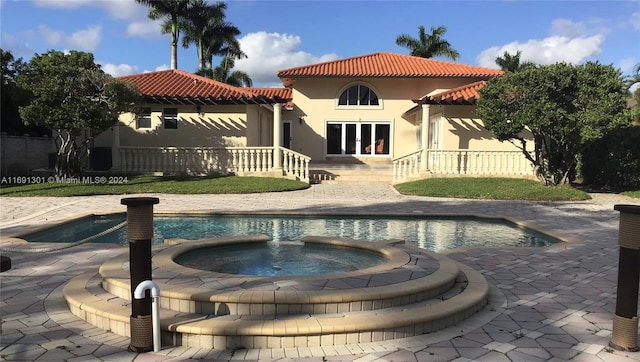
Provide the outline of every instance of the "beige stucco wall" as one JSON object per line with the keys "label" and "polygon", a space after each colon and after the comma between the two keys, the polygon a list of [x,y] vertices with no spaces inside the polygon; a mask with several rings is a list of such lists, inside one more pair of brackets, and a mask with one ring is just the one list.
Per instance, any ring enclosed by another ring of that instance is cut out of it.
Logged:
{"label": "beige stucco wall", "polygon": [[[292,148],[296,151],[309,155],[315,160],[325,160],[326,148],[325,140],[326,134],[326,122],[331,121],[366,122],[371,121],[387,121],[391,123],[391,136],[392,142],[388,156],[363,156],[359,158],[393,158],[403,156],[416,150],[419,115],[412,114],[403,119],[403,114],[416,104],[411,100],[420,98],[438,89],[449,89],[473,82],[477,79],[460,78],[424,79],[405,78],[369,79],[342,78],[340,79],[297,79],[293,86],[294,110],[290,112],[284,111],[282,119],[292,119]],[[358,83],[368,86],[376,92],[381,101],[381,107],[369,107],[337,108],[337,98],[344,89]],[[297,122],[300,116],[304,117],[304,123]]]}
{"label": "beige stucco wall", "polygon": [[[132,114],[125,114],[120,117],[120,146],[156,147],[161,146],[194,147],[198,146],[207,147],[216,147],[245,146],[247,142],[247,113],[245,105],[210,105],[202,106],[201,110],[202,114],[197,113],[195,105],[151,105],[151,129],[136,129],[136,121]],[[178,108],[178,129],[164,129],[162,116],[164,108]]]}
{"label": "beige stucco wall", "polygon": [[[482,120],[475,114],[475,106],[445,106],[440,120],[442,127],[442,149],[451,150],[458,149],[481,150],[504,151],[506,150],[511,151],[520,150],[509,142],[502,142],[496,139],[491,132],[485,129]],[[523,134],[527,138],[533,140],[530,131]]]}

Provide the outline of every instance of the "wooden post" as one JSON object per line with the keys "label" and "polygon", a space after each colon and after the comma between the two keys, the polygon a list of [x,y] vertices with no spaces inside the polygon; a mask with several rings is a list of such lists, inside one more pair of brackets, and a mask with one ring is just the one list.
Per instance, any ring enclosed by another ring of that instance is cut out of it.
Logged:
{"label": "wooden post", "polygon": [[619,257],[617,292],[616,308],[613,320],[612,338],[609,344],[614,349],[634,352],[639,351],[637,340],[638,336],[638,319],[637,312],[640,277],[640,205],[615,205],[613,210],[620,211],[619,238],[619,244],[620,248]]}
{"label": "wooden post", "polygon": [[136,299],[133,294],[136,288],[141,282],[152,279],[151,256],[151,240],[153,236],[153,205],[159,203],[159,199],[154,197],[133,197],[120,199],[122,204],[127,206],[127,237],[129,242],[131,298],[132,304],[132,312],[130,319],[131,342],[128,350],[135,352],[147,352],[153,350],[153,330],[151,310],[151,298],[148,291],[143,299]]}

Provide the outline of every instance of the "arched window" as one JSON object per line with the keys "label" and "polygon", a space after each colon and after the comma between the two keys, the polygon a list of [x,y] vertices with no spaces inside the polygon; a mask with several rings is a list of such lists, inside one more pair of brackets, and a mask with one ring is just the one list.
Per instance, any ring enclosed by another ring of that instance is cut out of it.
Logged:
{"label": "arched window", "polygon": [[360,85],[354,85],[350,87],[343,91],[338,100],[338,106],[379,106],[380,102],[377,94],[373,90],[368,87],[364,85],[358,84]]}

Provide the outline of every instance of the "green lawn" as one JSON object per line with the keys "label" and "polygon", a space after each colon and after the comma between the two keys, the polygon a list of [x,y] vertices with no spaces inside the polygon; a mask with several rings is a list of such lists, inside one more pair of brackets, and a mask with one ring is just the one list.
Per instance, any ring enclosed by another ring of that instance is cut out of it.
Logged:
{"label": "green lawn", "polygon": [[[149,176],[136,176],[134,177],[121,178],[101,179],[92,177],[85,179],[83,183],[41,183],[26,185],[9,185],[5,183],[0,185],[0,195],[7,196],[74,196],[147,193],[186,194],[240,194],[264,192],[274,192],[298,190],[308,188],[308,184],[301,182],[282,178],[238,177],[234,176],[224,177],[171,177]],[[89,185],[88,180],[99,182]]]}
{"label": "green lawn", "polygon": [[638,191],[629,191],[623,192],[620,194],[627,196],[636,198],[640,198],[640,190],[636,190]]}
{"label": "green lawn", "polygon": [[[308,184],[292,180],[277,178],[245,177],[230,176],[226,177],[165,177],[144,175],[119,179],[115,178],[104,180],[91,177],[86,180],[101,181],[93,184],[85,183],[40,183],[25,185],[18,185],[3,181],[0,185],[0,196],[76,196],[113,194],[118,195],[146,193],[187,194],[245,194],[249,193],[291,191],[309,188]],[[395,186],[400,193],[408,195],[473,199],[519,200],[559,201],[566,200],[588,200],[590,194],[569,186],[544,186],[537,181],[512,178],[464,178],[434,178],[404,183]],[[640,191],[629,191],[622,194],[632,197],[640,198]],[[108,183],[111,181],[120,183]]]}
{"label": "green lawn", "polygon": [[511,178],[462,178],[432,178],[399,184],[394,187],[401,193],[407,195],[429,196],[434,197],[447,197],[473,199],[519,200],[557,201],[566,200],[590,200],[589,194],[568,186],[545,186],[537,181]]}

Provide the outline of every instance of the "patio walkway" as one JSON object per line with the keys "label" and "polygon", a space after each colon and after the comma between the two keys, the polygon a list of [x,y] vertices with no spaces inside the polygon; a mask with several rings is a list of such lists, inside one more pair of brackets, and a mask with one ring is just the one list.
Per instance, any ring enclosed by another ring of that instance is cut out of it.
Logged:
{"label": "patio walkway", "polygon": [[[322,213],[452,214],[477,214],[517,218],[580,241],[549,249],[471,249],[452,251],[451,257],[481,272],[494,287],[492,312],[475,316],[459,325],[435,334],[384,342],[356,344],[336,347],[222,351],[180,347],[163,349],[160,353],[135,354],[125,350],[130,340],[92,327],[69,313],[60,291],[69,279],[85,271],[93,269],[119,252],[116,246],[87,244],[56,252],[44,253],[1,252],[12,258],[13,268],[0,274],[0,316],[3,321],[0,342],[0,360],[59,361],[187,361],[191,360],[230,361],[467,361],[640,361],[640,353],[619,352],[608,348],[615,305],[618,252],[617,237],[619,213],[613,210],[614,204],[640,204],[639,200],[615,195],[595,194],[593,200],[582,202],[483,201],[401,196],[388,185],[319,184],[302,191],[282,193],[243,195],[156,195],[161,199],[155,211],[277,212]],[[21,232],[31,227],[88,213],[102,213],[124,211],[119,195],[63,198],[0,198],[0,225],[2,237]]]}

